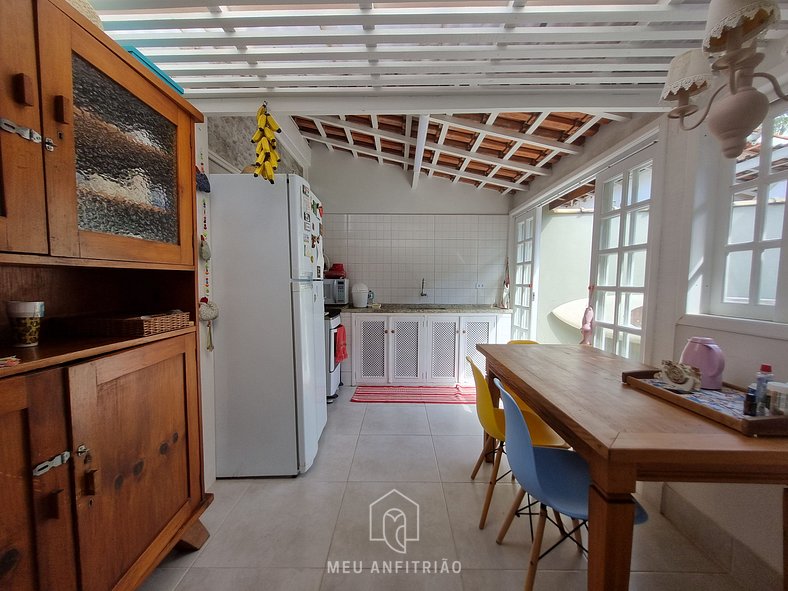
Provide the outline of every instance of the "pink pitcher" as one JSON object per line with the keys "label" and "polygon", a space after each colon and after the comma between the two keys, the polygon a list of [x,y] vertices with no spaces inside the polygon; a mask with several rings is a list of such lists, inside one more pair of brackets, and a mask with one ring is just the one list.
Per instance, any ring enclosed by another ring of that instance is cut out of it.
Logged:
{"label": "pink pitcher", "polygon": [[705,337],[691,337],[681,354],[680,362],[698,368],[701,373],[701,388],[707,389],[718,390],[722,388],[722,374],[725,364],[725,359],[722,351],[713,338]]}

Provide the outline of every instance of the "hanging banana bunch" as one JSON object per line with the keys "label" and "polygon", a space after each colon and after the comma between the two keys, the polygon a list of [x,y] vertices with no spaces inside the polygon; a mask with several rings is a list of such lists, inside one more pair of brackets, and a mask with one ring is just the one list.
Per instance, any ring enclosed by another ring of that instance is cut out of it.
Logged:
{"label": "hanging banana bunch", "polygon": [[252,138],[252,143],[256,144],[256,155],[254,177],[261,176],[272,184],[274,184],[274,175],[278,166],[279,156],[277,149],[277,140],[275,134],[281,132],[281,129],[272,115],[268,113],[266,101],[264,102],[258,110],[257,115],[257,128]]}

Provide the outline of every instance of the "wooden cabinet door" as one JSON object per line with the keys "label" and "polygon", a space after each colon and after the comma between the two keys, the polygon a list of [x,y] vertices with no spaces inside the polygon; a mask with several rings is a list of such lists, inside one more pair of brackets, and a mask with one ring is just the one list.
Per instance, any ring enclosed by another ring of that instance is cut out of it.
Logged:
{"label": "wooden cabinet door", "polygon": [[56,133],[58,146],[46,160],[52,254],[88,258],[194,265],[194,195],[193,122],[191,116],[130,64],[133,58],[122,57],[110,49],[110,40],[98,40],[46,0],[40,0],[39,30],[42,95],[44,99],[44,125],[50,133]]}
{"label": "wooden cabinet door", "polygon": [[79,456],[75,460],[77,530],[83,591],[101,591],[135,588],[156,556],[163,551],[178,528],[182,526],[201,497],[200,442],[196,404],[197,398],[195,336],[191,334],[157,342],[69,368],[69,379],[73,445]]}
{"label": "wooden cabinet door", "polygon": [[25,376],[12,377],[0,381],[0,510],[0,589],[23,591],[36,589],[74,591],[78,588],[74,558],[73,524],[71,509],[72,480],[68,461],[34,478],[33,468],[69,449],[66,422],[64,370],[54,369]]}
{"label": "wooden cabinet door", "polygon": [[[0,131],[0,250],[27,253],[46,253],[48,249],[43,167],[43,150],[41,140],[41,125],[33,0],[0,1],[0,22],[2,26],[0,37],[0,118],[5,120]],[[38,135],[38,143],[11,131],[15,127],[32,130]]]}
{"label": "wooden cabinet door", "polygon": [[456,384],[458,380],[458,352],[459,318],[454,316],[444,315],[437,315],[428,318],[427,330],[429,337],[428,351],[429,359],[427,380],[430,384]]}

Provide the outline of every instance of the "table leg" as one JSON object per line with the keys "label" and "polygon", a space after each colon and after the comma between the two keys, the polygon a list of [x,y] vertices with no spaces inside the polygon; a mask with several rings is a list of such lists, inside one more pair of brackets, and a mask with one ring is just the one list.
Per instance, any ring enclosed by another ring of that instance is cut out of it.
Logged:
{"label": "table leg", "polygon": [[629,583],[635,505],[629,493],[605,493],[592,484],[589,496],[589,548],[588,587],[589,591],[627,591]]}
{"label": "table leg", "polygon": [[788,488],[784,488],[783,495],[783,560],[783,587],[784,591],[788,591]]}

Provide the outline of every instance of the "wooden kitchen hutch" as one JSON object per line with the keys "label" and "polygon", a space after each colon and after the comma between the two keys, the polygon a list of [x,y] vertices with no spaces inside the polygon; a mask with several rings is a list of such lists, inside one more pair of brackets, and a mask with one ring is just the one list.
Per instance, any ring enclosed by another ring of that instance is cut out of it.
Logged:
{"label": "wooden kitchen hutch", "polygon": [[[198,519],[212,498],[204,492],[198,379],[197,278],[195,237],[194,124],[202,115],[64,0],[2,0],[0,12],[0,300],[44,300],[47,311],[38,347],[12,348],[7,317],[0,311],[0,356],[18,355],[22,363],[0,371],[0,590],[98,591],[135,589],[177,543],[197,549],[208,536]],[[189,313],[191,322],[184,328],[148,336],[92,336],[82,319],[163,312],[176,309]]]}

